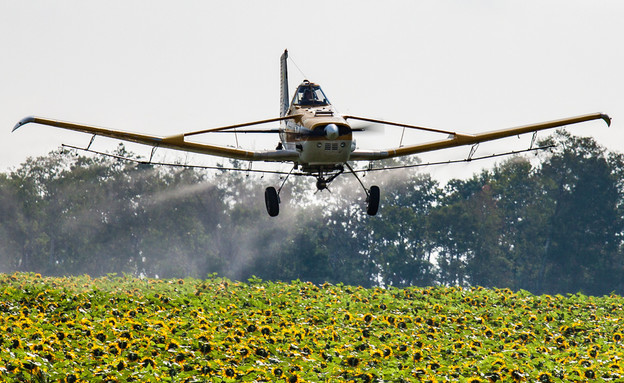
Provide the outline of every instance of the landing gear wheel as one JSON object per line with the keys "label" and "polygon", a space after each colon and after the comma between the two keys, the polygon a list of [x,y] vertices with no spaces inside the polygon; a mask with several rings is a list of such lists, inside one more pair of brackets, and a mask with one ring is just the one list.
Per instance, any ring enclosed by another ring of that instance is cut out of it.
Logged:
{"label": "landing gear wheel", "polygon": [[275,188],[273,187],[267,187],[265,191],[265,202],[267,211],[270,216],[273,217],[277,216],[279,213],[279,197]]}
{"label": "landing gear wheel", "polygon": [[368,201],[367,214],[371,216],[372,216],[376,215],[379,207],[380,197],[380,190],[378,186],[371,186],[369,192]]}

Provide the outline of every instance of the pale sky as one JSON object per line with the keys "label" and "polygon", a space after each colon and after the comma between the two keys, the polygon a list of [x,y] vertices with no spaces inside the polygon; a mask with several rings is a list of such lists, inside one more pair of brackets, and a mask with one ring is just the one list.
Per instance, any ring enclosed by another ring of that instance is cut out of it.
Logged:
{"label": "pale sky", "polygon": [[[0,169],[15,168],[27,158],[43,155],[65,143],[86,147],[91,136],[32,124],[10,133],[17,120],[33,115],[136,132],[166,135],[274,117],[279,115],[279,56],[287,47],[293,60],[309,80],[319,83],[339,112],[461,132],[474,133],[596,112],[606,112],[614,119],[610,129],[600,120],[568,128],[572,134],[590,136],[609,149],[624,152],[624,2],[620,0],[590,1],[465,1],[160,1],[16,1],[0,0]],[[358,139],[360,149],[378,149],[397,146],[402,131],[388,127],[384,134]],[[477,155],[528,148],[529,135],[480,146]],[[486,163],[426,168],[437,178],[469,176]],[[467,157],[468,147],[419,156],[424,162]],[[277,140],[247,135],[238,143],[254,149],[274,148]],[[291,91],[305,77],[289,62]],[[97,137],[93,148],[105,150],[114,147],[118,141]],[[412,134],[405,137],[404,144],[433,139],[429,136]],[[149,157],[150,147],[127,145],[134,152]],[[159,159],[174,160],[176,153],[161,151]],[[223,135],[206,141],[222,143]],[[232,135],[225,144],[235,145]]]}

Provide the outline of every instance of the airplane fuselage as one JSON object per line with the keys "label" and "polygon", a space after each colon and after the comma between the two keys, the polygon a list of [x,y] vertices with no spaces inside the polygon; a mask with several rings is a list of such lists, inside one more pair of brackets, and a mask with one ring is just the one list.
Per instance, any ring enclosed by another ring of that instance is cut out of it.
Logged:
{"label": "airplane fuselage", "polygon": [[[319,166],[324,168],[341,165],[348,161],[351,153],[355,148],[351,127],[343,117],[337,113],[335,109],[324,96],[318,85],[305,81],[299,87],[286,115],[295,117],[282,122],[280,137],[283,148],[287,150],[296,150],[299,154],[299,164],[305,168]],[[303,101],[303,94],[313,88],[320,96],[313,101]]]}
{"label": "airplane fuselage", "polygon": [[293,121],[288,121],[281,136],[282,143],[286,149],[299,151],[301,164],[312,165],[340,164],[348,161],[350,154],[354,148],[354,144],[351,130],[346,122],[342,117],[332,115],[331,108],[303,108],[295,107],[294,114],[302,115]]}

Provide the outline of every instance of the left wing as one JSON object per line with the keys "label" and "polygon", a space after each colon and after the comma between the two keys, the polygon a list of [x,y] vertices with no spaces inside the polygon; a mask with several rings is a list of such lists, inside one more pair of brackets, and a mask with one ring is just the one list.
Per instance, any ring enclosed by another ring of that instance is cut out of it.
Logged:
{"label": "left wing", "polygon": [[299,157],[298,151],[288,150],[260,151],[249,151],[233,148],[185,141],[185,137],[215,131],[225,131],[239,127],[261,124],[294,118],[297,116],[291,116],[257,121],[241,124],[163,137],[146,135],[114,130],[92,126],[30,116],[23,119],[16,124],[13,131],[28,123],[35,123],[107,137],[154,146],[218,156],[249,161],[296,161]]}
{"label": "left wing", "polygon": [[574,124],[593,120],[602,119],[610,126],[612,120],[608,115],[600,113],[594,113],[580,116],[551,121],[476,134],[464,134],[436,129],[420,127],[353,116],[344,116],[345,119],[355,119],[364,121],[391,125],[434,132],[448,134],[448,138],[427,143],[395,148],[379,151],[371,151],[357,150],[351,153],[350,159],[355,161],[360,160],[377,160],[409,155],[448,148],[466,145],[471,145],[487,141],[495,140],[511,136]]}

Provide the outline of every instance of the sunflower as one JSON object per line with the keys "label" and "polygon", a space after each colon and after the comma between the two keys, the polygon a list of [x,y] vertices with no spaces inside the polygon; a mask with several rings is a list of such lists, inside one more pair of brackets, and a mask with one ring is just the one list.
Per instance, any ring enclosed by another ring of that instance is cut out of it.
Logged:
{"label": "sunflower", "polygon": [[249,355],[250,353],[250,352],[249,348],[245,347],[243,347],[239,350],[239,354],[244,357]]}
{"label": "sunflower", "polygon": [[264,358],[269,356],[269,352],[265,349],[260,347],[261,348],[256,348],[255,353],[256,356],[262,357]]}
{"label": "sunflower", "polygon": [[348,357],[346,361],[347,365],[348,365],[351,367],[356,367],[358,366],[360,361],[359,360],[357,357]]}
{"label": "sunflower", "polygon": [[38,368],[36,364],[32,361],[30,360],[26,360],[22,362],[22,367],[27,370],[29,370],[32,374]]}
{"label": "sunflower", "polygon": [[384,358],[386,358],[386,359],[391,357],[393,353],[392,349],[389,347],[384,347],[383,352]]}
{"label": "sunflower", "polygon": [[519,370],[515,369],[510,372],[510,374],[511,376],[515,382],[519,382],[524,380],[525,378],[525,374]]}
{"label": "sunflower", "polygon": [[205,365],[200,368],[200,373],[203,375],[208,375],[212,373],[213,371],[213,370],[210,366],[206,365]]}
{"label": "sunflower", "polygon": [[212,347],[211,344],[203,342],[200,342],[199,345],[199,349],[202,354],[206,354],[211,352],[212,351]]}
{"label": "sunflower", "polygon": [[139,360],[139,355],[133,352],[129,352],[127,356],[128,360],[131,362],[135,362]]}
{"label": "sunflower", "polygon": [[436,362],[432,362],[427,365],[428,368],[433,371],[437,371],[441,366],[440,364]]}
{"label": "sunflower", "polygon": [[168,343],[167,350],[174,350],[178,348],[179,346],[179,344],[174,340],[172,340]]}
{"label": "sunflower", "polygon": [[592,358],[596,358],[598,354],[598,348],[594,346],[595,347],[592,347],[588,350],[587,355]]}
{"label": "sunflower", "polygon": [[227,377],[231,378],[235,376],[236,374],[235,370],[229,367],[227,368],[226,368],[224,372]]}
{"label": "sunflower", "polygon": [[175,357],[175,362],[177,363],[181,363],[185,361],[186,357],[187,356],[183,353],[177,353]]}
{"label": "sunflower", "polygon": [[12,362],[7,363],[5,367],[6,369],[6,371],[11,372],[18,370],[21,368],[21,362],[17,360],[13,360]]}
{"label": "sunflower", "polygon": [[506,365],[503,359],[499,358],[497,358],[492,364],[492,369],[495,371],[501,371],[506,369]]}
{"label": "sunflower", "polygon": [[119,347],[116,343],[109,345],[108,351],[109,353],[114,355],[118,355],[121,353],[121,349]]}
{"label": "sunflower", "polygon": [[91,354],[96,358],[104,356],[105,352],[104,351],[101,347],[97,346],[91,349]]}
{"label": "sunflower", "polygon": [[594,370],[590,368],[584,371],[584,376],[589,379],[594,379],[596,376],[596,374]]}
{"label": "sunflower", "polygon": [[116,367],[117,371],[121,371],[125,369],[126,367],[126,365],[124,361],[123,360],[119,360],[115,365],[115,369]]}
{"label": "sunflower", "polygon": [[95,335],[95,338],[101,342],[105,342],[107,337],[106,338],[106,334],[104,332],[100,332]]}
{"label": "sunflower", "polygon": [[56,334],[56,338],[60,341],[62,341],[66,338],[66,334],[62,331],[58,331]]}
{"label": "sunflower", "polygon": [[155,368],[155,363],[152,359],[148,358],[144,358],[141,362],[142,366],[146,368],[149,367]]}
{"label": "sunflower", "polygon": [[10,348],[14,349],[18,349],[21,348],[21,342],[19,338],[15,338],[11,340],[10,344]]}

